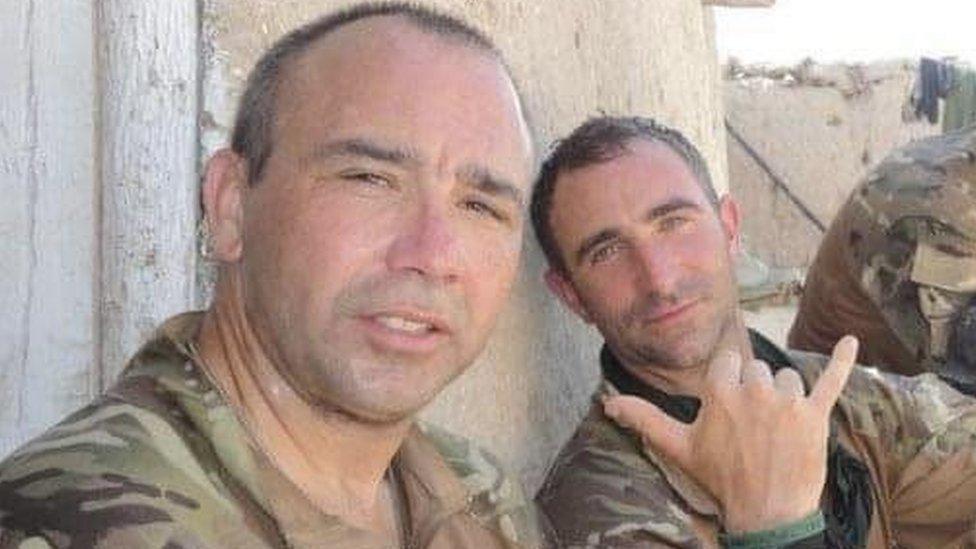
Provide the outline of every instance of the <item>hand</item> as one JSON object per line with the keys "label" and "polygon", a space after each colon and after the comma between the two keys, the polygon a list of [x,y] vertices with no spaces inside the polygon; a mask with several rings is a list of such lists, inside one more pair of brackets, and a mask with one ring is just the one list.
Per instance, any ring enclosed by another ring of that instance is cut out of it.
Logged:
{"label": "hand", "polygon": [[817,509],[826,478],[827,448],[830,412],[848,379],[857,355],[857,339],[847,335],[837,343],[828,364],[809,395],[805,397],[802,380],[795,370],[784,367],[773,378],[767,365],[757,360],[743,366],[738,354],[728,353],[710,363],[703,385],[701,409],[695,422],[689,425],[678,422],[649,402],[634,396],[615,396],[604,400],[604,412],[620,425],[639,434],[646,450],[653,449],[678,467],[712,496],[719,506],[726,531],[733,533],[762,530],[803,518]]}

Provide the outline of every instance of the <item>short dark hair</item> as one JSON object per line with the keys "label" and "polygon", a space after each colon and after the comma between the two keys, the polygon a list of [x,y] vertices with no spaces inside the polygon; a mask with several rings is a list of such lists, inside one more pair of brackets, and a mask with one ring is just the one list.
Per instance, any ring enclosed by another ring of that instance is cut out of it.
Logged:
{"label": "short dark hair", "polygon": [[275,42],[259,59],[249,75],[238,107],[232,132],[231,149],[247,161],[248,181],[253,184],[260,179],[273,147],[272,137],[277,93],[287,63],[308,49],[314,42],[344,26],[367,18],[387,16],[401,17],[422,31],[458,41],[462,44],[489,53],[501,61],[501,55],[489,38],[476,28],[461,20],[429,8],[406,2],[367,2],[320,17],[290,32]]}
{"label": "short dark hair", "polygon": [[598,116],[590,118],[565,138],[558,141],[543,163],[533,187],[530,210],[533,227],[540,245],[551,267],[564,274],[568,274],[568,267],[560,251],[550,224],[550,216],[557,179],[561,174],[593,165],[608,162],[626,153],[631,142],[639,139],[667,146],[684,160],[698,181],[710,203],[717,208],[719,203],[719,198],[714,188],[707,165],[699,150],[679,131],[659,123],[651,118]]}

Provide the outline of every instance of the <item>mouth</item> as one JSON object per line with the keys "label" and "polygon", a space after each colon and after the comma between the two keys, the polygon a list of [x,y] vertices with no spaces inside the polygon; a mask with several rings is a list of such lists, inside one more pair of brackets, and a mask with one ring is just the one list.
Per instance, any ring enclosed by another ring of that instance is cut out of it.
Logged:
{"label": "mouth", "polygon": [[436,349],[450,334],[448,323],[440,316],[429,312],[412,310],[387,310],[375,312],[359,317],[364,327],[370,344],[380,350],[411,354],[419,354],[428,353]]}
{"label": "mouth", "polygon": [[693,308],[699,303],[700,299],[693,299],[682,303],[655,308],[642,318],[642,323],[646,325],[655,325],[666,324],[678,319]]}
{"label": "mouth", "polygon": [[411,320],[401,316],[389,315],[378,315],[373,318],[375,322],[391,330],[417,335],[436,331],[434,325],[427,322]]}

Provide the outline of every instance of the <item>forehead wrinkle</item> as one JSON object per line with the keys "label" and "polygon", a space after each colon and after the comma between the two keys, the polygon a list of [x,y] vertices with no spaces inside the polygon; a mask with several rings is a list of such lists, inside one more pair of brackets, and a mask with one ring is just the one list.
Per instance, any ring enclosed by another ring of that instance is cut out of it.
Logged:
{"label": "forehead wrinkle", "polygon": [[422,155],[413,148],[388,145],[372,139],[355,137],[351,138],[334,140],[315,144],[309,153],[302,157],[301,161],[303,165],[317,161],[343,156],[368,158],[376,161],[398,165],[416,166],[422,164]]}
{"label": "forehead wrinkle", "polygon": [[[334,77],[338,70],[353,70],[361,76],[363,71],[362,61],[369,61],[373,75],[382,76],[394,57],[399,60],[393,68],[408,66],[434,64],[443,71],[462,63],[469,80],[477,77],[479,87],[483,87],[486,67],[490,68],[492,79],[502,78],[506,97],[492,97],[488,105],[480,105],[479,109],[491,107],[492,112],[502,109],[503,116],[514,115],[516,129],[521,140],[519,153],[530,159],[532,144],[513,79],[501,59],[492,52],[414,26],[397,18],[377,18],[348,25],[325,37],[317,44],[290,61],[284,70],[282,93],[276,98],[279,104],[298,102],[299,87],[319,84],[319,80],[303,75],[325,71]],[[355,147],[340,152],[322,146],[308,154],[310,161],[332,156],[339,152],[367,157],[388,162],[407,164],[412,168],[427,170],[440,176],[450,176],[472,188],[500,198],[508,197],[521,208],[526,202],[521,184],[523,178],[520,165],[517,174],[507,172],[508,166],[489,166],[472,158],[471,166],[451,167],[445,150],[454,141],[450,137],[435,147],[419,149],[408,147],[386,146],[396,155],[364,154],[377,152]],[[326,79],[310,93],[326,93],[340,110],[345,100],[356,98],[332,91],[332,80]],[[348,61],[353,55],[361,62],[351,68]],[[275,117],[275,132],[280,130],[281,117]],[[500,173],[493,168],[505,169],[507,173]],[[433,51],[434,59],[427,55],[428,50]],[[418,57],[418,50],[426,55]]]}

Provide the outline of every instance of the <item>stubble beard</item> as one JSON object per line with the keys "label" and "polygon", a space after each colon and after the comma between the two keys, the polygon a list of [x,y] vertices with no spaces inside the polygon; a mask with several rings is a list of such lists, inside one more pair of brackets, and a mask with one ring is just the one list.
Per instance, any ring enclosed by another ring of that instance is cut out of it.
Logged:
{"label": "stubble beard", "polygon": [[[632,341],[621,341],[634,363],[674,371],[693,369],[709,363],[720,351],[723,343],[736,326],[735,299],[721,300],[722,292],[702,291],[706,285],[698,283],[697,287],[690,287],[676,296],[660,297],[651,295],[644,304],[636,305],[619,319],[621,337]],[[698,322],[690,322],[685,325],[674,326],[667,332],[652,330],[649,334],[640,321],[642,309],[664,303],[679,303],[684,295],[697,295],[701,298],[696,306],[718,306],[709,318],[707,314]],[[715,303],[715,299],[719,299],[722,303]],[[630,339],[625,335],[631,333]]]}
{"label": "stubble beard", "polygon": [[[396,423],[412,418],[440,393],[446,386],[465,369],[452,363],[450,367],[440,368],[426,376],[419,376],[415,370],[428,368],[424,366],[404,364],[396,356],[380,354],[369,356],[342,357],[338,356],[321,357],[311,365],[313,371],[306,387],[296,389],[307,402],[323,412],[341,415],[355,421],[372,424]],[[318,391],[309,391],[307,386],[316,386]]]}
{"label": "stubble beard", "polygon": [[[437,352],[443,356],[433,357],[433,363],[425,363],[408,356],[373,348],[366,342],[351,348],[341,333],[331,333],[330,337],[314,346],[293,344],[292,348],[303,348],[306,353],[294,362],[302,367],[287,376],[293,389],[305,401],[322,412],[343,416],[356,421],[375,424],[394,423],[409,419],[421,410],[474,360],[460,361],[453,353],[450,342]],[[359,281],[356,285],[346,288],[335,297],[331,319],[345,330],[343,322],[357,318],[363,311],[380,310],[387,303],[408,303],[440,312],[455,327],[463,327],[463,310],[466,306],[461,298],[417,277],[378,276]],[[429,371],[428,375],[418,376],[420,370]],[[281,338],[292,336],[286,333]]]}
{"label": "stubble beard", "polygon": [[711,362],[721,349],[721,342],[727,339],[727,335],[734,327],[734,315],[724,310],[721,318],[711,325],[683,331],[665,339],[652,334],[651,341],[645,341],[634,347],[634,352],[640,363],[672,371],[694,369]]}

